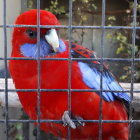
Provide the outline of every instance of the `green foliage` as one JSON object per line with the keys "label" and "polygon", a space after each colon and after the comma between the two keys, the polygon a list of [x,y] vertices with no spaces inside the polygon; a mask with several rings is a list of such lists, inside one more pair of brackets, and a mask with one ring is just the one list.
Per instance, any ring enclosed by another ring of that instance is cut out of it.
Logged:
{"label": "green foliage", "polygon": [[23,140],[23,137],[19,134],[17,134],[15,138],[15,140]]}
{"label": "green foliage", "polygon": [[32,9],[33,5],[33,0],[28,0],[28,9]]}
{"label": "green foliage", "polygon": [[55,1],[51,1],[51,4],[49,8],[45,8],[45,10],[52,12],[53,14],[58,15],[65,14],[66,12],[64,6],[60,6],[58,2],[58,0],[53,0]]}
{"label": "green foliage", "polygon": [[11,124],[10,131],[9,135],[11,139],[12,140],[23,140],[23,137],[21,133],[23,126],[21,123],[16,123],[12,125]]}
{"label": "green foliage", "polygon": [[[125,58],[132,58],[132,51],[133,47],[132,42],[132,32],[129,30],[116,30],[116,31],[112,33],[112,32],[107,34],[107,39],[109,39],[114,42],[116,42],[117,49],[116,50],[116,55],[117,53],[118,57]],[[124,73],[121,77],[120,75],[120,80],[126,82],[130,81],[131,75],[131,64],[128,66],[123,66]],[[140,58],[140,47],[138,43],[137,44],[137,40],[140,40],[140,36],[137,32],[136,34],[136,43],[134,48],[135,52],[135,56],[136,58]],[[135,82],[140,82],[140,67],[138,63],[135,63],[135,72],[134,74]],[[108,19],[108,26],[112,26],[116,23],[116,19],[117,20],[115,16],[109,16]],[[128,17],[131,17],[131,22],[127,23],[126,26],[133,26],[133,16],[128,15]],[[130,7],[130,10],[133,10],[133,2],[131,2],[129,7]],[[139,22],[137,22],[137,25],[139,25]],[[140,7],[140,5],[139,5],[136,7]]]}
{"label": "green foliage", "polygon": [[108,19],[109,22],[108,26],[112,26],[115,21],[116,21],[116,17],[114,16],[109,16]]}

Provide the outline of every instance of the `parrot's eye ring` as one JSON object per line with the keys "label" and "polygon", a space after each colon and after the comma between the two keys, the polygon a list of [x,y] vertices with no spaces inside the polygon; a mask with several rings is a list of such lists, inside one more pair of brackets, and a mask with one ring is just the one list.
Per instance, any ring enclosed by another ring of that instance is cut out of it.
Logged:
{"label": "parrot's eye ring", "polygon": [[30,38],[36,38],[37,36],[37,32],[30,29],[28,29],[27,28],[26,33]]}

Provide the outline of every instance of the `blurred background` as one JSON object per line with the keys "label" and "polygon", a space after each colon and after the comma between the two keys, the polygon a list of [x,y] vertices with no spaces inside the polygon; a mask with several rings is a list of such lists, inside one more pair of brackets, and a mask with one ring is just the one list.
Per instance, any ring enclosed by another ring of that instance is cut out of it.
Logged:
{"label": "blurred background", "polygon": [[[132,29],[106,29],[104,36],[104,58],[132,58]],[[101,26],[102,21],[101,17],[102,17],[102,0],[73,0],[73,18],[72,25],[88,26],[86,25],[95,26]],[[134,4],[133,0],[106,0],[106,7],[105,26],[133,26],[133,10]],[[73,29],[72,34],[72,41],[84,46],[95,51],[100,58],[101,46],[101,39],[102,29]],[[68,25],[69,19],[69,1],[55,0],[40,0],[41,4],[41,9],[48,10],[55,14],[60,21],[62,25]],[[16,17],[21,13],[27,10],[31,9],[35,9],[37,6],[36,0],[15,0],[9,1],[7,0],[7,9],[6,7],[7,13],[7,24],[14,24]],[[17,123],[15,124],[10,124],[9,130],[9,134],[10,140],[36,140],[36,130],[32,124],[21,124]],[[120,62],[116,61],[114,62],[105,62],[111,71],[116,77],[116,79],[120,82],[130,83],[131,79],[131,62]],[[23,113],[22,109],[9,108],[9,119],[28,119],[28,117]],[[136,35],[135,58],[140,58],[140,33],[137,29]],[[138,123],[133,126],[133,131],[132,140],[140,140],[140,127]],[[3,28],[0,28],[0,57],[4,57],[4,37]],[[7,37],[8,57],[10,57],[11,49],[11,44],[12,28],[7,28]],[[140,80],[140,66],[138,61],[135,64],[134,82],[139,84]],[[68,29],[59,29],[59,36],[64,39],[68,39]],[[0,64],[0,78],[4,78],[5,76],[4,62],[1,59]],[[0,0],[0,25],[3,25],[3,0]],[[137,9],[137,26],[140,26],[140,1],[138,0]],[[0,136],[4,140],[5,138],[5,125],[0,123]],[[51,140],[58,139],[51,135],[47,135],[42,132],[42,140],[50,139]],[[4,108],[0,107],[0,119],[4,118]],[[134,119],[140,119],[140,116],[139,112],[134,112]]]}

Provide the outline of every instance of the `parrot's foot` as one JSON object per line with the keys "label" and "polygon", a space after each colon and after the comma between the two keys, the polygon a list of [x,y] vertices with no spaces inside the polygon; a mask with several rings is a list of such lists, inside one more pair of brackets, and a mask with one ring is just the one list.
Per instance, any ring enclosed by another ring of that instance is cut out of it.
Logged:
{"label": "parrot's foot", "polygon": [[65,126],[69,125],[71,128],[76,129],[76,125],[75,124],[71,119],[69,115],[69,112],[67,111],[65,111],[62,117],[63,125]]}
{"label": "parrot's foot", "polygon": [[66,126],[68,125],[69,126],[74,129],[76,129],[76,125],[80,125],[84,126],[85,124],[85,123],[81,121],[84,120],[80,117],[72,117],[77,120],[76,121],[75,124],[71,119],[69,115],[69,112],[67,111],[65,111],[62,117],[63,125]]}

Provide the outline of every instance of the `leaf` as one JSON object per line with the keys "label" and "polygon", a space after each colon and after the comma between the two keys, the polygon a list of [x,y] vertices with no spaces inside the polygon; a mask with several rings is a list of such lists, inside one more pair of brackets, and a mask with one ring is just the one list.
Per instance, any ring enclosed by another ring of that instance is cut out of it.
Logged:
{"label": "leaf", "polygon": [[21,123],[17,123],[15,126],[17,130],[23,129],[22,128],[22,124]]}
{"label": "leaf", "polygon": [[19,134],[16,135],[16,140],[23,140],[23,137]]}
{"label": "leaf", "polygon": [[111,20],[116,21],[116,17],[114,16],[110,16],[109,15],[108,20]]}
{"label": "leaf", "polygon": [[113,35],[109,33],[105,36],[107,37],[105,38],[112,39]]}

